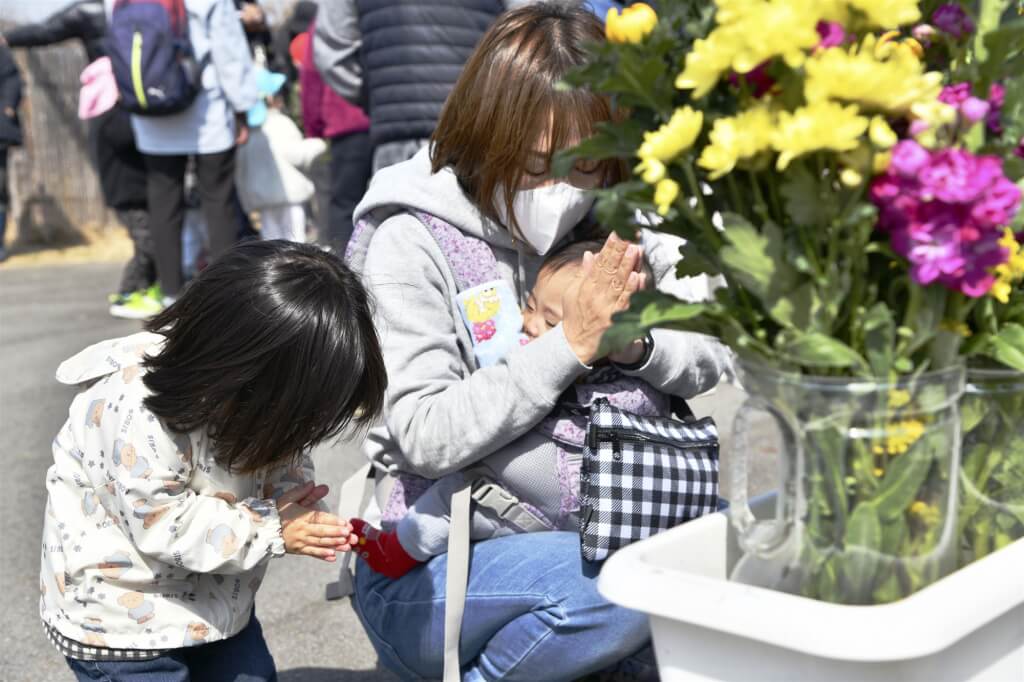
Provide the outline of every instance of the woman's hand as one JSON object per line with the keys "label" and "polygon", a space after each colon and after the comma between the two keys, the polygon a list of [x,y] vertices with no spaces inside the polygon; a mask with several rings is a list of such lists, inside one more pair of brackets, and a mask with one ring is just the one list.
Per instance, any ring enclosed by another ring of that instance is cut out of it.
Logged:
{"label": "woman's hand", "polygon": [[349,523],[331,514],[312,509],[313,505],[327,495],[329,488],[325,485],[315,485],[310,481],[281,495],[277,502],[285,548],[288,553],[310,556],[331,562],[335,561],[337,551],[349,551],[357,541]]}
{"label": "woman's hand", "polygon": [[612,323],[612,315],[628,308],[631,295],[643,287],[644,279],[639,271],[642,261],[642,252],[639,246],[624,241],[612,233],[597,257],[589,253],[585,254],[578,276],[563,297],[563,326],[565,334],[571,348],[582,363],[589,365],[599,358],[599,349],[602,337]]}

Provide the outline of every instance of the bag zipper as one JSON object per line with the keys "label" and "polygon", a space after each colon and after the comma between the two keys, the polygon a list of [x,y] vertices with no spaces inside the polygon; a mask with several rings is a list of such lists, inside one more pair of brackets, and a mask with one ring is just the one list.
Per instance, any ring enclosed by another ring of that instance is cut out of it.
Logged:
{"label": "bag zipper", "polygon": [[587,445],[592,450],[597,448],[601,442],[610,442],[613,447],[613,452],[621,452],[621,442],[631,442],[654,443],[678,449],[698,449],[716,445],[717,441],[713,439],[684,443],[669,441],[668,439],[660,438],[612,427],[597,427],[592,425],[588,433]]}

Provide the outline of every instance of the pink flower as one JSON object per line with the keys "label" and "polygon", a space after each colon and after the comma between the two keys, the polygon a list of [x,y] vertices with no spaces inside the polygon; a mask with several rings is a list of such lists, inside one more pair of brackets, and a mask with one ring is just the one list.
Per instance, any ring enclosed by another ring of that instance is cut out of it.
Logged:
{"label": "pink flower", "polygon": [[990,107],[986,120],[986,124],[989,130],[996,134],[1001,134],[1003,130],[1001,122],[1001,110],[1003,106],[1005,98],[1005,87],[999,83],[993,83],[990,88],[988,103]]}
{"label": "pink flower", "polygon": [[928,24],[919,24],[912,29],[912,36],[923,45],[926,46],[930,44],[932,38],[936,33],[936,29],[932,26]]}
{"label": "pink flower", "polygon": [[[742,75],[748,86],[752,88],[752,93],[755,98],[760,98],[769,93],[776,86],[776,81],[768,74],[767,70],[770,63],[769,61],[765,61],[746,74]],[[739,74],[734,72],[729,75],[729,83],[735,87],[739,88],[741,83]]]}
{"label": "pink flower", "polygon": [[817,48],[822,49],[839,46],[845,43],[847,36],[843,26],[837,22],[825,21],[819,21],[816,27],[817,31],[821,38]]}
{"label": "pink flower", "polygon": [[914,177],[929,161],[929,152],[914,140],[902,140],[893,147],[889,168],[896,171],[900,175],[907,177]]}
{"label": "pink flower", "polygon": [[1005,225],[1012,221],[1021,204],[1021,190],[1003,174],[1002,161],[995,156],[978,156],[961,149],[947,149],[931,152],[910,139],[896,144],[888,170],[874,179],[870,188],[870,199],[879,209],[878,228],[888,233],[893,250],[909,262],[912,278],[923,285],[936,283],[973,297],[985,295],[993,283],[991,268],[1006,261],[1009,255],[999,244]]}
{"label": "pink flower", "polygon": [[964,119],[972,124],[986,118],[988,126],[993,129],[993,113],[995,126],[999,126],[999,118],[998,111],[1002,105],[1005,89],[1000,86],[996,88],[998,84],[994,84],[990,90],[990,97],[988,101],[983,100],[972,95],[970,84],[965,82],[950,85],[943,88],[937,99],[956,108]]}
{"label": "pink flower", "polygon": [[933,25],[940,30],[948,34],[956,40],[974,32],[975,27],[971,19],[957,3],[947,3],[938,7],[933,14],[931,20]]}

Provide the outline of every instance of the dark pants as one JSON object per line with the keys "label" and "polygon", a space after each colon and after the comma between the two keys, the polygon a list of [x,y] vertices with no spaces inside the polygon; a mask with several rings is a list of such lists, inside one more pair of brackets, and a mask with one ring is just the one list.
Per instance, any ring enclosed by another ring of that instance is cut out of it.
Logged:
{"label": "dark pants", "polygon": [[343,255],[346,246],[353,232],[353,212],[365,192],[371,175],[372,149],[370,145],[369,134],[364,132],[331,138],[331,194],[325,234],[320,241],[331,247],[338,255]]}
{"label": "dark pants", "polygon": [[124,295],[150,287],[156,280],[155,247],[149,225],[149,215],[147,210],[143,208],[117,210],[117,214],[119,219],[125,226],[133,243],[134,252],[132,257],[124,267],[119,292]]}
{"label": "dark pants", "polygon": [[[183,284],[181,265],[181,238],[184,216],[184,179],[188,156],[163,156],[146,154],[147,176],[147,191],[151,230],[154,242],[157,277],[166,296],[177,296]],[[212,261],[236,242],[239,228],[234,195],[235,152],[233,148],[223,153],[197,155],[195,159],[201,206],[209,234],[208,260]]]}
{"label": "dark pants", "polygon": [[0,249],[4,248],[4,240],[9,199],[8,190],[7,163],[8,163],[8,150],[6,146],[0,145]]}
{"label": "dark pants", "polygon": [[67,659],[69,665],[80,682],[104,681],[133,682],[272,682],[277,679],[275,666],[257,619],[253,616],[249,624],[238,635],[219,642],[187,648],[176,649],[156,659],[145,661],[93,662]]}

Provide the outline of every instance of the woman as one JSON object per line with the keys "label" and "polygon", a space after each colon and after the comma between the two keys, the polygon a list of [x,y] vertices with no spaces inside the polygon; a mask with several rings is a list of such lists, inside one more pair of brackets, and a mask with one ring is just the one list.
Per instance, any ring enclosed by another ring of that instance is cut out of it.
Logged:
{"label": "woman", "polygon": [[[613,313],[626,307],[641,255],[638,248],[611,237],[584,277],[577,279],[561,324],[492,367],[477,368],[473,346],[455,305],[456,280],[437,239],[411,211],[432,215],[485,244],[496,258],[498,272],[524,302],[545,254],[564,242],[593,203],[585,191],[616,180],[616,163],[579,163],[566,180],[550,176],[551,155],[588,135],[596,123],[611,117],[608,101],[590,94],[556,87],[566,73],[585,59],[583,44],[604,38],[600,22],[586,10],[541,3],[505,14],[485,35],[447,101],[429,151],[378,173],[356,213],[356,221],[377,226],[365,255],[364,276],[377,302],[377,322],[390,379],[384,426],[370,437],[371,458],[384,467],[433,479],[464,468],[522,436],[546,416],[562,392],[601,355],[597,349]],[[645,616],[606,603],[581,565],[578,533],[557,531],[502,537],[473,545],[461,642],[464,679],[570,680],[610,666],[643,648],[649,639]],[[384,577],[358,562],[355,605],[384,665],[405,677],[441,677],[446,556],[439,556],[395,581]],[[718,346],[702,337],[656,332],[652,342],[637,341],[619,360],[622,369],[669,393],[694,396],[718,382],[724,359]],[[395,511],[395,476],[379,476],[377,500],[386,523]]]}

